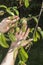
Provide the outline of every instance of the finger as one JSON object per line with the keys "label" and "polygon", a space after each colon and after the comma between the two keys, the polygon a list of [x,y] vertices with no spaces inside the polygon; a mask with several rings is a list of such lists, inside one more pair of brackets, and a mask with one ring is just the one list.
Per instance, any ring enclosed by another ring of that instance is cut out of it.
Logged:
{"label": "finger", "polygon": [[28,40],[24,40],[21,42],[21,46],[26,46],[28,44]]}
{"label": "finger", "polygon": [[22,30],[21,29],[19,35],[23,34],[22,33]]}
{"label": "finger", "polygon": [[26,30],[23,31],[21,27],[21,29],[19,35],[20,38],[24,38],[23,37],[27,28],[27,24],[25,27],[22,28]]}
{"label": "finger", "polygon": [[0,32],[5,33],[9,30],[9,27],[8,26],[6,27],[0,25]]}
{"label": "finger", "polygon": [[15,35],[18,41],[18,32],[16,32]]}
{"label": "finger", "polygon": [[11,16],[13,17],[8,17],[8,21],[9,19],[11,24],[12,24],[19,20],[20,19],[19,16]]}
{"label": "finger", "polygon": [[27,24],[25,28],[24,27],[25,31],[23,32],[22,33],[22,37],[24,37],[27,27]]}
{"label": "finger", "polygon": [[27,37],[30,31],[30,28],[28,28],[23,38],[25,40]]}

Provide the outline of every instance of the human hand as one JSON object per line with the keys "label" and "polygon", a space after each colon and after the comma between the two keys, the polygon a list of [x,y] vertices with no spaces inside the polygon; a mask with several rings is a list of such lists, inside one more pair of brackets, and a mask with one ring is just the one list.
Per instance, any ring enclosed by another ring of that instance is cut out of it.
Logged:
{"label": "human hand", "polygon": [[10,24],[12,26],[15,22],[19,20],[19,16],[13,16],[5,18],[1,21],[0,26],[0,32],[5,33],[10,29]]}

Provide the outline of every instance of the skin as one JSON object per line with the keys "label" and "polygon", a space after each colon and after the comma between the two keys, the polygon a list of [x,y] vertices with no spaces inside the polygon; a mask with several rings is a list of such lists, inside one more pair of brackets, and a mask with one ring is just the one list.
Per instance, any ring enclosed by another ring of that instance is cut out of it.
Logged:
{"label": "skin", "polygon": [[[18,49],[17,48],[20,46],[21,41],[18,42],[14,42],[11,44],[10,48],[5,58],[4,58],[4,60],[2,61],[1,65],[14,65],[15,64],[15,61],[18,53]],[[27,31],[25,33],[20,31],[20,33],[19,34],[16,33],[16,37],[18,39],[19,38],[20,41],[21,39],[26,39],[28,35],[29,32],[29,29],[27,29]],[[25,45],[24,42],[22,42],[21,46],[24,46],[27,45],[28,42],[25,42]],[[15,56],[13,56],[13,53],[14,53],[15,49],[17,49],[15,53]],[[11,51],[12,50],[12,46],[14,49],[13,51]],[[25,35],[25,36],[24,35]],[[20,38],[19,37],[20,37]]]}
{"label": "skin", "polygon": [[0,32],[5,33],[10,29],[10,25],[13,25],[17,20],[18,22],[19,18],[18,16],[12,16],[12,20],[11,17],[8,17],[2,20],[0,24]]}
{"label": "skin", "polygon": [[[20,30],[19,35],[18,32],[15,33],[15,37],[17,38],[17,41],[16,42],[12,42],[8,52],[7,53],[5,57],[0,65],[15,65],[15,61],[18,53],[18,49],[20,46],[23,46],[23,47],[26,46],[28,44],[28,42],[31,42],[33,39],[26,40],[27,37],[27,38],[30,31],[30,28],[27,28],[27,25],[25,27],[26,28],[26,31],[24,32],[22,31],[22,29]],[[12,22],[9,20],[9,18],[5,18],[4,20],[3,19],[0,25],[3,23],[5,23],[8,22],[6,25],[8,26],[5,27],[3,32],[3,26],[2,26],[2,30],[0,30],[2,33],[6,33],[9,30],[9,25],[8,25],[9,23],[12,24]],[[14,24],[16,21],[19,20],[19,17],[16,16],[16,17],[14,17],[16,20],[13,21]],[[6,27],[8,27],[8,29]],[[21,44],[22,41],[22,44]],[[16,52],[15,52],[16,49]],[[16,18],[16,17],[18,17]],[[8,20],[7,19],[8,19]],[[6,21],[7,20],[7,21]],[[6,21],[6,22],[5,21]],[[9,22],[8,21],[9,21]],[[5,26],[5,25],[4,25]],[[5,28],[6,28],[6,29]]]}
{"label": "skin", "polygon": [[[10,25],[14,24],[15,22],[19,20],[19,17],[17,16],[12,16],[12,18],[10,17],[8,17],[2,20],[0,24],[0,31],[1,33],[5,33],[10,29]],[[10,54],[9,51],[12,49],[10,49],[7,54],[5,58],[1,64],[2,65],[13,65],[14,63],[13,54],[13,50]],[[9,60],[10,60],[10,61],[9,62]]]}

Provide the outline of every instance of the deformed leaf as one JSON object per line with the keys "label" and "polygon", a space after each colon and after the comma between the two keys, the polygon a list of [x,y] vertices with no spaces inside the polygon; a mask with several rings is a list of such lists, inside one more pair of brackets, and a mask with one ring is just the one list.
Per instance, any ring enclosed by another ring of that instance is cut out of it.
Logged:
{"label": "deformed leaf", "polygon": [[4,15],[5,12],[2,10],[0,10],[0,16]]}
{"label": "deformed leaf", "polygon": [[42,37],[43,39],[43,32],[41,28],[39,27],[38,26],[38,30]]}
{"label": "deformed leaf", "polygon": [[37,40],[37,38],[36,31],[33,37],[33,41],[36,42]]}
{"label": "deformed leaf", "polygon": [[4,5],[0,5],[0,8],[6,8],[4,9],[8,8]]}
{"label": "deformed leaf", "polygon": [[24,24],[22,27],[22,32],[25,32],[26,30],[26,26]]}
{"label": "deformed leaf", "polygon": [[43,40],[43,31],[40,32],[40,33],[42,37]]}
{"label": "deformed leaf", "polygon": [[38,39],[40,39],[40,35],[37,31],[36,34],[36,35]]}
{"label": "deformed leaf", "polygon": [[19,65],[27,65],[22,61],[20,60],[18,64]]}
{"label": "deformed leaf", "polygon": [[38,23],[38,19],[36,17],[32,16],[32,18],[36,21],[34,22]]}
{"label": "deformed leaf", "polygon": [[25,7],[27,8],[29,5],[29,0],[24,0]]}
{"label": "deformed leaf", "polygon": [[12,34],[14,33],[8,33],[9,37],[12,42],[15,42],[16,41],[16,37]]}
{"label": "deformed leaf", "polygon": [[42,31],[41,27],[38,27],[38,31],[42,32],[40,31]]}
{"label": "deformed leaf", "polygon": [[5,48],[8,48],[9,46],[6,41],[6,39],[3,33],[0,33],[0,45]]}
{"label": "deformed leaf", "polygon": [[28,58],[28,54],[27,53],[24,49],[23,46],[19,51],[19,56],[20,60],[23,60],[21,61],[26,62]]}
{"label": "deformed leaf", "polygon": [[10,15],[14,16],[14,13],[9,9],[11,8],[7,8],[6,10]]}
{"label": "deformed leaf", "polygon": [[36,31],[34,35],[33,40],[36,42],[39,38],[40,40],[40,36],[38,32]]}
{"label": "deformed leaf", "polygon": [[34,30],[34,28],[31,28],[30,30],[31,34]]}
{"label": "deformed leaf", "polygon": [[33,41],[36,42],[37,41],[37,37],[35,36],[34,35]]}
{"label": "deformed leaf", "polygon": [[20,28],[18,27],[16,27],[16,32],[20,32]]}
{"label": "deformed leaf", "polygon": [[17,9],[17,6],[14,6],[13,9]]}
{"label": "deformed leaf", "polygon": [[21,18],[20,22],[23,24],[27,24],[27,20],[24,16],[23,18]]}
{"label": "deformed leaf", "polygon": [[13,7],[14,12],[18,15],[19,15],[19,11],[17,10],[18,9]]}

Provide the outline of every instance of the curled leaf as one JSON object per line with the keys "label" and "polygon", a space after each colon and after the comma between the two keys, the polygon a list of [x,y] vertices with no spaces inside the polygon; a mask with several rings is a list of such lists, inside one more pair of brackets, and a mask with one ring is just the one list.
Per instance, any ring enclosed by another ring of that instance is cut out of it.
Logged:
{"label": "curled leaf", "polygon": [[20,60],[18,64],[19,65],[27,65],[22,61]]}
{"label": "curled leaf", "polygon": [[7,8],[6,10],[10,15],[14,16],[14,13],[9,9],[11,8]]}
{"label": "curled leaf", "polygon": [[38,26],[38,30],[42,37],[43,39],[43,32],[41,28],[39,27]]}
{"label": "curled leaf", "polygon": [[19,15],[19,10],[18,12],[17,7],[13,7],[14,12],[18,15]]}
{"label": "curled leaf", "polygon": [[26,8],[29,6],[29,0],[23,0]]}
{"label": "curled leaf", "polygon": [[20,28],[18,27],[16,27],[16,32],[19,32],[20,30]]}
{"label": "curled leaf", "polygon": [[6,41],[6,39],[3,33],[0,33],[0,45],[5,48],[8,48],[9,46]]}
{"label": "curled leaf", "polygon": [[5,12],[2,10],[0,10],[0,16],[4,15]]}
{"label": "curled leaf", "polygon": [[0,8],[6,8],[4,9],[8,8],[4,5],[0,5]]}
{"label": "curled leaf", "polygon": [[23,60],[21,61],[26,62],[28,58],[28,54],[27,53],[22,46],[21,49],[19,51],[19,56],[20,60]]}
{"label": "curled leaf", "polygon": [[32,18],[36,21],[34,22],[38,23],[38,19],[36,17],[32,16]]}
{"label": "curled leaf", "polygon": [[14,33],[8,33],[8,35],[11,41],[14,42],[16,41],[16,37],[12,34]]}
{"label": "curled leaf", "polygon": [[36,31],[33,37],[34,42],[37,42],[38,39],[40,39],[40,36],[38,32]]}

